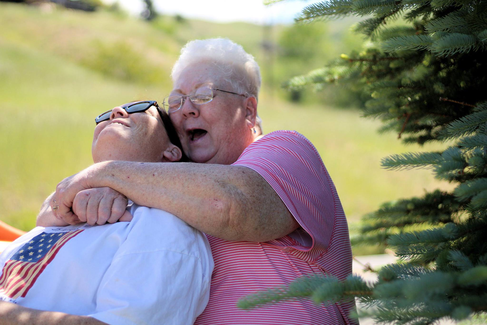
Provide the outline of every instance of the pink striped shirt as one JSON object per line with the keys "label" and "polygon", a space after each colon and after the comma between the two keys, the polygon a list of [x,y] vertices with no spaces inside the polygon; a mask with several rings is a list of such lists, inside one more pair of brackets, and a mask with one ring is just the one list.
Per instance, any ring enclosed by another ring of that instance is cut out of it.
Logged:
{"label": "pink striped shirt", "polygon": [[289,235],[269,242],[231,242],[208,236],[215,263],[208,306],[194,324],[356,324],[347,316],[354,306],[353,302],[325,306],[317,305],[306,299],[285,302],[251,310],[241,310],[236,307],[237,300],[254,292],[288,284],[299,277],[314,274],[330,274],[343,281],[352,271],[352,259],[347,222],[336,190],[315,147],[302,135],[294,131],[276,131],[265,136],[248,147],[234,164],[248,167],[259,173],[273,188],[302,228]]}

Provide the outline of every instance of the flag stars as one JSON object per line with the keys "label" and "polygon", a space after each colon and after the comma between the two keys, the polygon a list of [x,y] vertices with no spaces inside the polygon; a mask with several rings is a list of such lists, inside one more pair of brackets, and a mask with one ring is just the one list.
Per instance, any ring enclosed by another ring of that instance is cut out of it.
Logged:
{"label": "flag stars", "polygon": [[32,246],[29,246],[28,249],[31,250],[35,247]]}
{"label": "flag stars", "polygon": [[30,256],[34,255],[34,252],[30,252],[29,255]]}
{"label": "flag stars", "polygon": [[23,260],[25,258],[22,254],[19,258],[21,260]]}
{"label": "flag stars", "polygon": [[39,248],[38,253],[40,253],[44,250],[40,249]]}

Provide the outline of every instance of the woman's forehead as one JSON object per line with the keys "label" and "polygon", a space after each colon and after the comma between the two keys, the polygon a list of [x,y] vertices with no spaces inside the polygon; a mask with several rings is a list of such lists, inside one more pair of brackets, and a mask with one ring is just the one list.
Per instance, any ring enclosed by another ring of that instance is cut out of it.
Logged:
{"label": "woman's forehead", "polygon": [[198,62],[190,65],[186,67],[175,81],[174,84],[174,91],[181,92],[186,92],[200,87],[204,85],[212,85],[218,82],[219,76],[218,70],[213,63],[207,62]]}

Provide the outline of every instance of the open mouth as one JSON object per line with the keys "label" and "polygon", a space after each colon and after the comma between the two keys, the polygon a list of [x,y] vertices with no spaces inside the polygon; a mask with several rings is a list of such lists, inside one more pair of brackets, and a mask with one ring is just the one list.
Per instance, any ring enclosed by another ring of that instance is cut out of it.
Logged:
{"label": "open mouth", "polygon": [[207,131],[202,129],[192,129],[194,130],[189,130],[188,133],[190,141],[195,141],[201,138],[207,134]]}

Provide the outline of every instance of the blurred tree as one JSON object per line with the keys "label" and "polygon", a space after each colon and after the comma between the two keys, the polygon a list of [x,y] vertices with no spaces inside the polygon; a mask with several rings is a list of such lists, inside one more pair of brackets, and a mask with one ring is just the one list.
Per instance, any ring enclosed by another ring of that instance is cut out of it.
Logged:
{"label": "blurred tree", "polygon": [[[328,60],[332,57],[327,53],[327,49],[331,45],[328,40],[326,23],[322,22],[314,24],[303,24],[291,25],[285,28],[280,34],[277,45],[277,48],[272,50],[278,55],[277,65],[274,70],[276,75],[274,77],[278,80],[287,80],[292,77],[302,73],[304,69],[316,68],[322,65],[323,60]],[[290,92],[290,100],[296,102],[301,102],[304,88],[293,88]]]}
{"label": "blurred tree", "polygon": [[310,297],[318,303],[356,297],[369,309],[366,313],[374,317],[376,323],[412,324],[431,324],[441,319],[448,318],[456,321],[484,314],[487,310],[487,157],[487,0],[330,0],[311,5],[304,9],[300,21],[313,21],[325,18],[355,15],[368,17],[356,27],[369,38],[363,52],[343,55],[341,60],[290,81],[289,86],[295,88],[332,82],[357,85],[369,98],[364,109],[364,116],[381,119],[384,123],[383,131],[395,131],[403,142],[423,144],[432,141],[445,143],[445,150],[438,152],[425,152],[394,155],[383,160],[383,167],[393,170],[416,168],[431,168],[436,178],[456,184],[456,188],[450,193],[438,190],[417,197],[387,203],[378,211],[365,217],[361,235],[353,243],[388,243],[402,262],[384,267],[378,272],[378,282],[370,283],[357,276],[352,276],[343,283],[328,277],[300,278],[288,288],[280,288],[248,298],[239,305],[247,307],[299,297]]}
{"label": "blurred tree", "polygon": [[152,0],[144,0],[145,5],[146,7],[141,14],[142,18],[148,21],[151,21],[155,19],[158,15],[153,6],[153,4]]}

